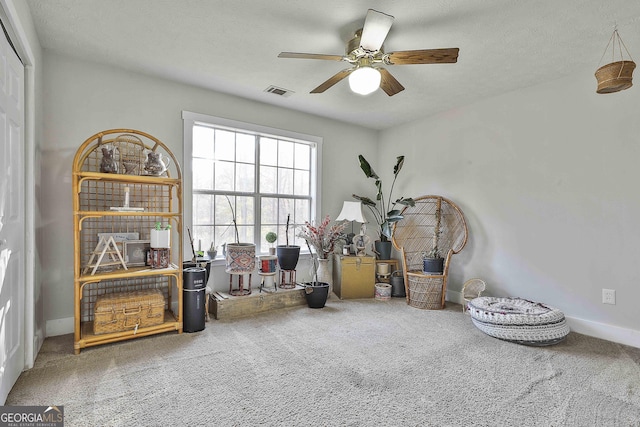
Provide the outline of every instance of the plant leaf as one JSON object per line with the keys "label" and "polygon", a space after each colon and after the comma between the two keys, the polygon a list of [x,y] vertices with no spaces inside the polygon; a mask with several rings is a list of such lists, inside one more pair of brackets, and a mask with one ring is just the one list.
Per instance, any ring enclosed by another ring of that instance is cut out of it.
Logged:
{"label": "plant leaf", "polygon": [[397,202],[394,203],[398,203],[401,204],[405,206],[411,206],[411,207],[415,206],[415,202],[413,198],[401,198],[395,201]]}
{"label": "plant leaf", "polygon": [[361,155],[358,156],[360,162],[360,166],[363,171],[368,178],[370,178],[379,179],[378,175],[375,172],[371,167],[368,161]]}
{"label": "plant leaf", "polygon": [[394,217],[398,216],[403,217],[400,215],[401,211],[397,209],[393,209],[395,210],[392,210],[387,213],[387,217]]}
{"label": "plant leaf", "polygon": [[403,166],[404,160],[404,156],[398,156],[396,165],[394,167],[394,175],[398,176],[396,175],[399,173]]}
{"label": "plant leaf", "polygon": [[378,179],[375,184],[377,188],[377,191],[376,200],[380,201],[382,198],[382,181]]}
{"label": "plant leaf", "polygon": [[381,234],[385,236],[390,239],[391,237],[391,224],[388,222],[390,221],[385,221],[381,226]]}
{"label": "plant leaf", "polygon": [[365,196],[361,196],[354,194],[351,196],[357,200],[361,201],[364,205],[369,206],[375,206],[377,205],[376,202]]}
{"label": "plant leaf", "polygon": [[393,216],[389,216],[387,219],[388,222],[390,223],[394,223],[399,221],[403,219],[404,217],[401,215],[397,215]]}

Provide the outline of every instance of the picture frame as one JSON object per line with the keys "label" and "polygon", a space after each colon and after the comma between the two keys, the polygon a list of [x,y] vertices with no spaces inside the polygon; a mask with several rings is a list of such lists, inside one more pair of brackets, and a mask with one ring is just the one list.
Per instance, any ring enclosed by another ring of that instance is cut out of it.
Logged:
{"label": "picture frame", "polygon": [[147,265],[147,255],[150,249],[150,240],[125,240],[124,243],[124,259],[127,266],[143,266]]}
{"label": "picture frame", "polygon": [[123,232],[121,233],[97,233],[98,239],[101,237],[105,237],[105,240],[108,240],[109,237],[113,237],[115,242],[119,242],[135,240],[139,240],[139,232]]}

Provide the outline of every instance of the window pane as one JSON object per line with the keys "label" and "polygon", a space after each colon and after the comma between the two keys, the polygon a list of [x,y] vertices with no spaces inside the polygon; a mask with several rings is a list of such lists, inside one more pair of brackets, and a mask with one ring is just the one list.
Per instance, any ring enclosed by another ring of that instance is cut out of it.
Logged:
{"label": "window pane", "polygon": [[253,224],[255,216],[254,215],[254,197],[236,197],[236,220],[239,225]]}
{"label": "window pane", "polygon": [[239,240],[242,243],[253,243],[254,241],[254,227],[252,226],[239,226],[238,228]]}
{"label": "window pane", "polygon": [[201,194],[193,194],[193,210],[194,218],[193,225],[207,225],[213,223],[213,198],[211,195]]}
{"label": "window pane", "polygon": [[203,190],[213,190],[214,188],[213,162],[209,160],[194,158],[192,161],[193,188]]}
{"label": "window pane", "polygon": [[302,223],[310,218],[310,204],[308,200],[295,200],[295,216],[296,222]]}
{"label": "window pane", "polygon": [[305,196],[309,195],[309,172],[305,171],[295,170],[294,173],[294,194],[297,195]]}
{"label": "window pane", "polygon": [[273,167],[263,166],[260,169],[260,193],[270,193],[275,194],[277,191],[276,185],[277,179],[277,168]]}
{"label": "window pane", "polygon": [[289,169],[278,169],[278,193],[288,195],[294,194],[293,189],[293,170]]}
{"label": "window pane", "polygon": [[238,163],[236,167],[236,191],[245,192],[254,192],[255,174],[254,176],[255,170],[254,165],[251,165]]}
{"label": "window pane", "polygon": [[278,222],[282,224],[286,224],[287,220],[287,215],[291,214],[290,215],[290,222],[294,223],[293,222],[295,217],[294,206],[294,199],[288,199],[280,198],[278,201]]}
{"label": "window pane", "polygon": [[274,225],[278,223],[278,199],[272,198],[263,197],[261,200],[261,221],[263,225]]}
{"label": "window pane", "polygon": [[228,196],[229,201],[228,201],[226,196],[215,195],[215,212],[214,218],[216,225],[232,225],[232,212],[229,203],[230,200],[232,206],[235,202],[235,196]]}
{"label": "window pane", "polygon": [[[201,250],[204,251],[208,251],[213,241],[213,227],[207,226],[194,226],[193,231],[194,249],[197,251]],[[186,257],[192,256],[191,248],[189,246],[188,251],[189,255]]]}
{"label": "window pane", "polygon": [[213,159],[214,137],[214,130],[210,128],[201,126],[193,126],[192,155],[194,157]]}
{"label": "window pane", "polygon": [[234,191],[234,163],[228,162],[215,162],[215,190],[219,190]]}
{"label": "window pane", "polygon": [[310,145],[297,143],[295,146],[295,159],[294,168],[299,169],[310,170],[310,157],[311,149]]}
{"label": "window pane", "polygon": [[278,166],[283,167],[294,167],[293,161],[294,157],[294,143],[288,141],[284,141],[280,140],[278,147]]}
{"label": "window pane", "polygon": [[236,137],[236,161],[246,163],[255,163],[255,136],[246,134],[242,134],[238,133]]}
{"label": "window pane", "polygon": [[235,160],[235,133],[233,132],[221,130],[215,130],[215,158],[218,160],[226,160],[231,161]]}
{"label": "window pane", "polygon": [[269,138],[261,137],[260,140],[260,164],[264,165],[277,166],[277,157],[278,149],[277,140]]}

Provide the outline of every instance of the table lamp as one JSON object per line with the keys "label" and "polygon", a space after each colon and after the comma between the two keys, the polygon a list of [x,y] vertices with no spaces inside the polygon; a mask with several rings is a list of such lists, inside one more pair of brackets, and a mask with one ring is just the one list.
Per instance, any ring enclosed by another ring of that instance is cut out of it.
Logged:
{"label": "table lamp", "polygon": [[364,215],[361,202],[349,201],[344,201],[342,209],[338,216],[336,217],[336,221],[344,220],[352,222],[351,227],[352,228],[351,233],[347,234],[347,245],[351,245],[353,242],[353,237],[356,235],[353,231],[353,222],[356,221],[361,223],[365,223],[367,222]]}

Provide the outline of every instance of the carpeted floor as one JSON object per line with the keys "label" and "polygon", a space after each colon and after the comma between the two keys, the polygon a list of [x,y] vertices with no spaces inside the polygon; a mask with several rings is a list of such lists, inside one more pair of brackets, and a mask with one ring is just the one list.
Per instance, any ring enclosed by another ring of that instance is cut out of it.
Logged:
{"label": "carpeted floor", "polygon": [[528,347],[497,340],[478,331],[456,303],[443,310],[420,310],[407,306],[403,299],[342,301],[332,296],[324,310],[298,307],[233,321],[210,321],[203,332],[179,335],[172,333],[83,350],[79,356],[73,355],[73,339],[71,335],[46,339],[34,368],[22,374],[9,396],[6,405],[64,405],[66,426],[240,426],[249,425],[304,426],[640,426],[640,350],[571,332],[566,341],[550,348]]}

